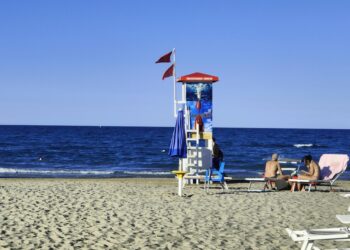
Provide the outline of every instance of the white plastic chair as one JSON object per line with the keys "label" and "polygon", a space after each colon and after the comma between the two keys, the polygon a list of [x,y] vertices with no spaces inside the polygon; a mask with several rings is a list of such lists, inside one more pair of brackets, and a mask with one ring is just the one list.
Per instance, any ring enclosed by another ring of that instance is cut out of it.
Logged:
{"label": "white plastic chair", "polygon": [[314,247],[314,242],[318,240],[349,241],[350,241],[350,228],[346,227],[343,227],[339,228],[330,228],[322,229],[304,230],[294,231],[288,228],[286,230],[289,236],[291,237],[293,241],[297,242],[302,243],[302,245],[301,250],[319,250],[319,248],[315,246]]}

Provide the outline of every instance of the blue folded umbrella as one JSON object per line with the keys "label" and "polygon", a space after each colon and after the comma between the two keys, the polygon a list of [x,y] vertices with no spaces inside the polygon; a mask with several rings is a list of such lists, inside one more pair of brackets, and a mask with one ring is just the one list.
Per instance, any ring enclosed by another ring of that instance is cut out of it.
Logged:
{"label": "blue folded umbrella", "polygon": [[184,158],[188,157],[187,156],[187,149],[186,140],[185,129],[184,114],[182,110],[181,109],[178,113],[176,122],[171,141],[168,154],[173,157]]}

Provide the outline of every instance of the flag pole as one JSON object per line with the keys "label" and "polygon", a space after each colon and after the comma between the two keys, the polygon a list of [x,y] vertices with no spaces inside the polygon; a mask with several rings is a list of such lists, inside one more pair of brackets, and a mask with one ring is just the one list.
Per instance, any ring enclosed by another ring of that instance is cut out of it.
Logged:
{"label": "flag pole", "polygon": [[177,104],[176,97],[176,62],[175,51],[175,47],[173,50],[173,66],[174,64],[173,73],[173,83],[174,105],[174,117],[178,116],[177,115],[176,109]]}

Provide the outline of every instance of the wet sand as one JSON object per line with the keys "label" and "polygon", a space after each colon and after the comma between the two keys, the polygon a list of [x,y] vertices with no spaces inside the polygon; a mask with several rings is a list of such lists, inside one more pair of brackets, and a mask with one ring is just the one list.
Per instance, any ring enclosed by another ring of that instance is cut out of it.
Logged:
{"label": "wet sand", "polygon": [[[207,195],[200,185],[187,186],[184,190],[185,197],[177,197],[177,183],[175,179],[0,179],[0,249],[156,249],[300,249],[300,245],[293,242],[286,233],[285,228],[300,229],[344,226],[335,218],[335,214],[346,214],[350,199],[342,197],[338,194],[350,189],[350,182],[338,182],[337,192],[318,191],[313,193],[281,191],[277,192],[255,193],[245,192],[247,183],[229,184],[229,190],[224,193],[219,189],[212,188]],[[331,248],[350,247],[350,242],[339,242],[334,245],[329,242],[323,242],[317,246]],[[260,184],[255,184],[258,189]]]}

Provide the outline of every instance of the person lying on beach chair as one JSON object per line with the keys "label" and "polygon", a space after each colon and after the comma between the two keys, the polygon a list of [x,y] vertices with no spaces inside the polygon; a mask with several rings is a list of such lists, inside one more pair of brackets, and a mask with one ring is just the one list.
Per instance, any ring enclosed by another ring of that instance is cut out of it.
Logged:
{"label": "person lying on beach chair", "polygon": [[[287,175],[283,175],[283,174],[282,170],[278,161],[278,154],[274,153],[273,155],[272,153],[272,159],[266,162],[265,169],[264,177],[267,178],[274,178],[282,180],[287,180],[291,177]],[[276,184],[274,181],[270,181],[271,188],[275,189],[276,188]]]}
{"label": "person lying on beach chair", "polygon": [[[298,179],[301,180],[319,180],[320,176],[320,168],[318,164],[313,160],[311,155],[307,155],[303,157],[302,161],[308,169],[308,172],[305,171],[301,171],[301,174],[298,175]],[[305,190],[301,183],[297,183],[297,187],[298,191]]]}

